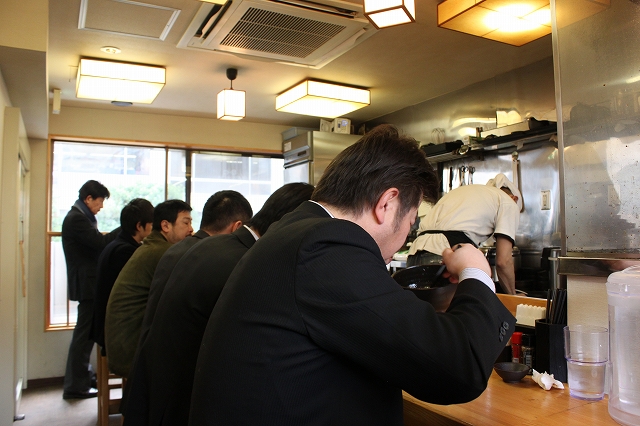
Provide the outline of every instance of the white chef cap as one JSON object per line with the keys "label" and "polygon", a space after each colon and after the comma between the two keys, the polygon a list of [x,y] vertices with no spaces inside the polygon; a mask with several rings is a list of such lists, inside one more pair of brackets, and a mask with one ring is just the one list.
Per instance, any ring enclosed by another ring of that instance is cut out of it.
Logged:
{"label": "white chef cap", "polygon": [[486,185],[495,187],[499,189],[503,187],[507,187],[513,195],[518,197],[517,205],[519,210],[522,211],[522,197],[520,192],[514,183],[509,180],[504,174],[500,173],[493,178],[489,180]]}

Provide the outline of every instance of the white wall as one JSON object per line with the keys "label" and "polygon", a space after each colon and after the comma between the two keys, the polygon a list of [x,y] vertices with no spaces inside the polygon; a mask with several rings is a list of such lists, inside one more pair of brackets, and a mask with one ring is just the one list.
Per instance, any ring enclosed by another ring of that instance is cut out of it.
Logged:
{"label": "white wall", "polygon": [[[160,143],[177,143],[193,146],[205,146],[219,149],[271,152],[281,152],[281,132],[289,127],[242,122],[227,122],[211,119],[128,112],[122,111],[91,109],[63,106],[59,115],[49,115],[50,135],[62,135],[75,138],[104,139]],[[46,242],[47,158],[47,140],[31,140],[31,198],[35,201],[31,203],[30,237],[28,360],[28,380],[63,376],[71,331],[45,331],[46,275]]]}

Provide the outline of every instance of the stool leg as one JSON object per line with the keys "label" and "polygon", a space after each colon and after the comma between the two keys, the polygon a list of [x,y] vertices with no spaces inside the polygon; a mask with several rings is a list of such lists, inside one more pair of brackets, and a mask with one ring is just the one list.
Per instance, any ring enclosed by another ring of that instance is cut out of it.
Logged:
{"label": "stool leg", "polygon": [[109,374],[107,358],[108,357],[102,356],[100,348],[98,348],[97,376],[98,394],[97,398],[98,402],[98,419],[97,426],[108,426],[109,422],[109,401],[110,397],[109,380]]}

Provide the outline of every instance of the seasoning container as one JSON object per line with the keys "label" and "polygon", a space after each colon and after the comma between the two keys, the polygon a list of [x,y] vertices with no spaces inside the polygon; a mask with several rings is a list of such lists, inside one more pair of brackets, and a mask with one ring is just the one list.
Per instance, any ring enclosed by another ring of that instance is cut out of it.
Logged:
{"label": "seasoning container", "polygon": [[514,332],[511,338],[512,360],[512,362],[521,363],[522,350],[522,338],[523,332]]}
{"label": "seasoning container", "polygon": [[532,370],[535,362],[535,335],[529,334],[522,334],[521,353],[521,363],[526,364],[529,368],[529,374],[532,374]]}

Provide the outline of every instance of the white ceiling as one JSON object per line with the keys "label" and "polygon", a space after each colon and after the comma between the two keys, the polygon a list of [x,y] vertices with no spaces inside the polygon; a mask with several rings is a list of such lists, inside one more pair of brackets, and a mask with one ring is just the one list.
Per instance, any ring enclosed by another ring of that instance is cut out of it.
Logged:
{"label": "white ceiling", "polygon": [[[237,57],[230,54],[182,49],[176,46],[201,4],[198,0],[142,0],[146,3],[179,9],[180,13],[164,41],[78,29],[81,0],[50,1],[50,16],[48,62],[49,90],[62,89],[62,110],[66,106],[113,109],[121,108],[104,101],[83,100],[75,98],[75,76],[79,58],[83,56],[166,66],[168,82],[152,105],[134,105],[126,109],[132,111],[215,118],[216,110],[215,99],[218,92],[230,86],[224,71],[230,67],[238,68],[238,76],[233,85],[234,89],[245,90],[247,98],[246,121],[306,127],[318,127],[318,118],[278,112],[274,109],[276,95],[307,77],[371,88],[371,105],[348,115],[356,123],[366,121],[462,88],[505,72],[540,60],[552,54],[550,35],[520,47],[516,47],[440,28],[436,24],[437,0],[422,0],[417,2],[416,23],[381,30],[351,50],[319,70]],[[137,24],[136,18],[122,16],[107,20],[124,26]],[[123,51],[117,55],[110,55],[99,51],[102,46],[116,46]],[[86,0],[89,8],[103,5],[114,0]]]}

